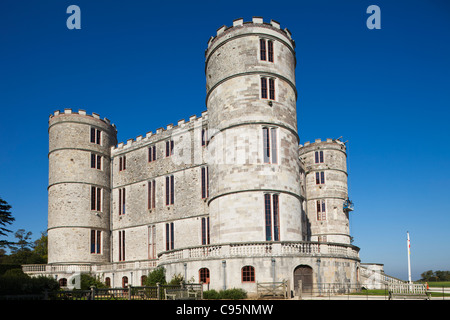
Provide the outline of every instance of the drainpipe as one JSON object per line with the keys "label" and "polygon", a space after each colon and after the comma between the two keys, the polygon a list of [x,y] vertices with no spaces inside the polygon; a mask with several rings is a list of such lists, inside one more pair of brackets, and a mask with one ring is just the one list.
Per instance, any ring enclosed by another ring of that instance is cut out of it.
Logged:
{"label": "drainpipe", "polygon": [[224,260],[222,261],[223,275],[223,290],[226,290],[226,261]]}

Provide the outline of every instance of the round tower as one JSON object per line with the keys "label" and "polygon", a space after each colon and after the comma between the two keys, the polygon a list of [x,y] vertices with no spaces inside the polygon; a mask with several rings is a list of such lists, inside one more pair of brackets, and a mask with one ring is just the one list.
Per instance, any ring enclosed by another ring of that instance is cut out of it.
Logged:
{"label": "round tower", "polygon": [[49,175],[48,198],[48,264],[60,263],[67,264],[103,263],[110,261],[110,188],[111,147],[117,143],[117,132],[115,126],[110,124],[108,119],[101,119],[97,114],[89,115],[81,109],[77,114],[68,109],[63,112],[56,111],[49,119]]}
{"label": "round tower", "polygon": [[306,189],[307,209],[312,241],[341,243],[350,244],[349,220],[349,213],[352,209],[351,204],[348,200],[347,169],[347,162],[346,148],[345,144],[339,140],[328,139],[324,142],[319,139],[314,143],[306,143],[300,149],[300,156],[304,162],[306,178]]}
{"label": "round tower", "polygon": [[264,23],[262,18],[254,17],[252,21],[244,23],[242,18],[235,20],[230,28],[222,27],[218,29],[217,36],[210,39],[205,53],[206,63],[208,126],[210,141],[208,148],[209,155],[210,195],[211,243],[270,241],[302,241],[301,214],[301,204],[303,197],[300,190],[300,173],[298,149],[299,139],[297,131],[296,103],[297,93],[295,83],[295,45],[287,29],[282,30],[277,22]]}

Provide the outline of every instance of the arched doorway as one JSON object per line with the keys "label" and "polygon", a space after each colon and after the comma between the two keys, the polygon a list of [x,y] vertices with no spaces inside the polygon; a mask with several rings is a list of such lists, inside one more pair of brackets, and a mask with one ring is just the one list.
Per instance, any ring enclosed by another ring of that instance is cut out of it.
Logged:
{"label": "arched doorway", "polygon": [[294,292],[297,293],[299,288],[299,281],[301,281],[302,288],[301,289],[301,293],[304,294],[312,294],[313,284],[313,272],[311,267],[306,265],[300,265],[295,268],[294,273]]}

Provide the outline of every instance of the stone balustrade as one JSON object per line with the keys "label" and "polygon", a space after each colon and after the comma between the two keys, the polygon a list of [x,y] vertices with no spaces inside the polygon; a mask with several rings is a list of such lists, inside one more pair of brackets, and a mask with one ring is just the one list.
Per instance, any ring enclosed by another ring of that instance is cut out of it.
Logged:
{"label": "stone balustrade", "polygon": [[163,252],[158,255],[159,259],[112,263],[99,265],[79,264],[39,265],[23,265],[23,271],[28,274],[37,274],[91,272],[95,273],[102,272],[151,269],[155,268],[160,264],[202,259],[221,259],[241,257],[258,257],[297,256],[314,257],[327,256],[359,259],[359,248],[352,245],[332,243],[306,242],[255,242],[233,243],[182,248]]}

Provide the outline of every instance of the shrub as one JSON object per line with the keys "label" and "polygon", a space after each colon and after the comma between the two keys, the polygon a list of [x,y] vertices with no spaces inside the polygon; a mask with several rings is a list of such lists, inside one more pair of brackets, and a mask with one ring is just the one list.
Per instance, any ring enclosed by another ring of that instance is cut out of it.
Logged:
{"label": "shrub", "polygon": [[247,298],[247,294],[243,289],[237,288],[232,288],[234,289],[230,289],[222,290],[218,292],[214,289],[205,291],[203,293],[203,298],[206,299],[221,299],[234,300],[243,299]]}
{"label": "shrub", "polygon": [[156,283],[160,283],[161,285],[166,284],[165,269],[161,267],[160,267],[150,272],[144,284],[146,286],[156,286]]}

